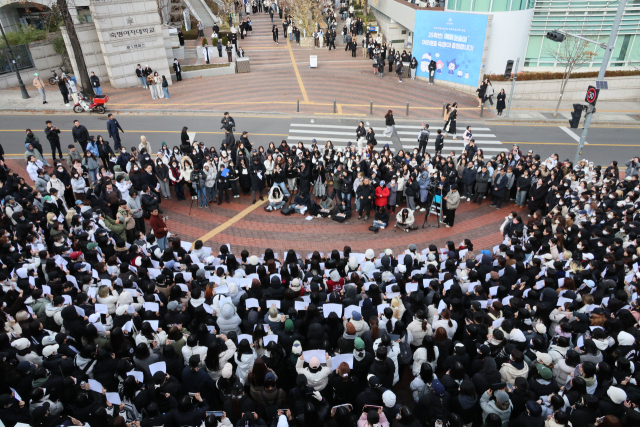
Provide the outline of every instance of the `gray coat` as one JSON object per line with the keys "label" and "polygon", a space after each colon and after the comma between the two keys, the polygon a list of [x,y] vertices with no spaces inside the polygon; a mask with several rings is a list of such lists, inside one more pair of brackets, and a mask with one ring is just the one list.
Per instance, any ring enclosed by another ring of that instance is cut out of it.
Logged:
{"label": "gray coat", "polygon": [[35,186],[36,190],[43,194],[47,193],[47,185],[50,179],[49,175],[47,174],[42,175],[44,176],[38,176],[35,182]]}
{"label": "gray coat", "polygon": [[135,218],[141,218],[143,214],[141,203],[141,197],[139,193],[136,198],[130,197],[128,199],[127,204],[128,208],[132,210],[134,219]]}
{"label": "gray coat", "polygon": [[394,186],[390,183],[386,185],[389,190],[389,195],[387,200],[387,204],[390,206],[395,206],[397,202],[397,189],[398,187],[397,182]]}
{"label": "gray coat", "polygon": [[474,187],[475,192],[479,192],[484,193],[486,192],[488,187],[488,183],[491,177],[489,172],[487,170],[487,172],[483,174],[481,170],[477,173],[476,177],[475,188]]}

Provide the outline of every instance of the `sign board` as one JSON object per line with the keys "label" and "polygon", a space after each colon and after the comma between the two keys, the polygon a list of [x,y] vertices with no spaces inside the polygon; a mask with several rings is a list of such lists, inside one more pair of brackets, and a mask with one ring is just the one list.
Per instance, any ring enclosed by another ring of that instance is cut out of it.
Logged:
{"label": "sign board", "polygon": [[310,68],[317,68],[317,55],[310,55]]}
{"label": "sign board", "polygon": [[597,89],[593,86],[589,86],[586,94],[585,101],[591,105],[595,105],[595,104],[597,100],[599,90]]}
{"label": "sign board", "polygon": [[488,15],[420,10],[415,12],[415,31],[413,39],[413,54],[420,62],[420,66],[417,70],[417,76],[428,77],[428,66],[431,60],[436,61],[436,72],[435,77],[440,80],[476,87],[480,77],[488,19]]}

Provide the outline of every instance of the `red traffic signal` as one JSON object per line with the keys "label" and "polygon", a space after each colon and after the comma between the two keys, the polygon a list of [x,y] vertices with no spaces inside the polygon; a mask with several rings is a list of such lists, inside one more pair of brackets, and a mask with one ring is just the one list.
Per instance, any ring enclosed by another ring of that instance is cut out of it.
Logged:
{"label": "red traffic signal", "polygon": [[591,105],[595,105],[598,97],[599,92],[598,88],[597,90],[594,86],[589,86],[586,94],[585,101],[586,102]]}

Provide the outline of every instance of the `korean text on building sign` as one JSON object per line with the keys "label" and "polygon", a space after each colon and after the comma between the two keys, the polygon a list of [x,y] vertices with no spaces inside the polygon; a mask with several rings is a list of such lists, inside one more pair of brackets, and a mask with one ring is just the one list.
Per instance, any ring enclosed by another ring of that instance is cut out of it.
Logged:
{"label": "korean text on building sign", "polygon": [[151,27],[149,28],[135,29],[131,30],[115,31],[110,33],[110,37],[113,38],[117,38],[129,36],[139,35],[146,34],[150,34],[155,32],[155,28]]}
{"label": "korean text on building sign", "polygon": [[[467,40],[467,36],[456,35],[447,33],[429,32],[427,37],[439,40],[422,40],[422,44],[427,46],[452,48],[453,49],[472,51],[474,50],[474,45],[470,44],[466,44]],[[440,40],[449,40],[451,41],[438,41]]]}

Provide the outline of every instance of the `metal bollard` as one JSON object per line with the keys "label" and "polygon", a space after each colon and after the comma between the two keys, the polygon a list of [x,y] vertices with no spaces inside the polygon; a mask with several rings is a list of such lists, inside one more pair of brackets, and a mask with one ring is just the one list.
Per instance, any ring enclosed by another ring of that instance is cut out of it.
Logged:
{"label": "metal bollard", "polygon": [[443,118],[445,115],[446,107],[446,103],[443,103],[442,116]]}
{"label": "metal bollard", "polygon": [[297,102],[297,112],[300,112],[300,101],[298,97]]}
{"label": "metal bollard", "polygon": [[483,117],[484,103],[481,103],[480,117]]}
{"label": "metal bollard", "polygon": [[334,114],[337,113],[337,108],[336,99],[334,99],[333,108],[333,112]]}
{"label": "metal bollard", "polygon": [[373,115],[373,102],[371,99],[370,104],[370,115]]}
{"label": "metal bollard", "polygon": [[406,116],[409,116],[409,102],[407,102],[406,107]]}

